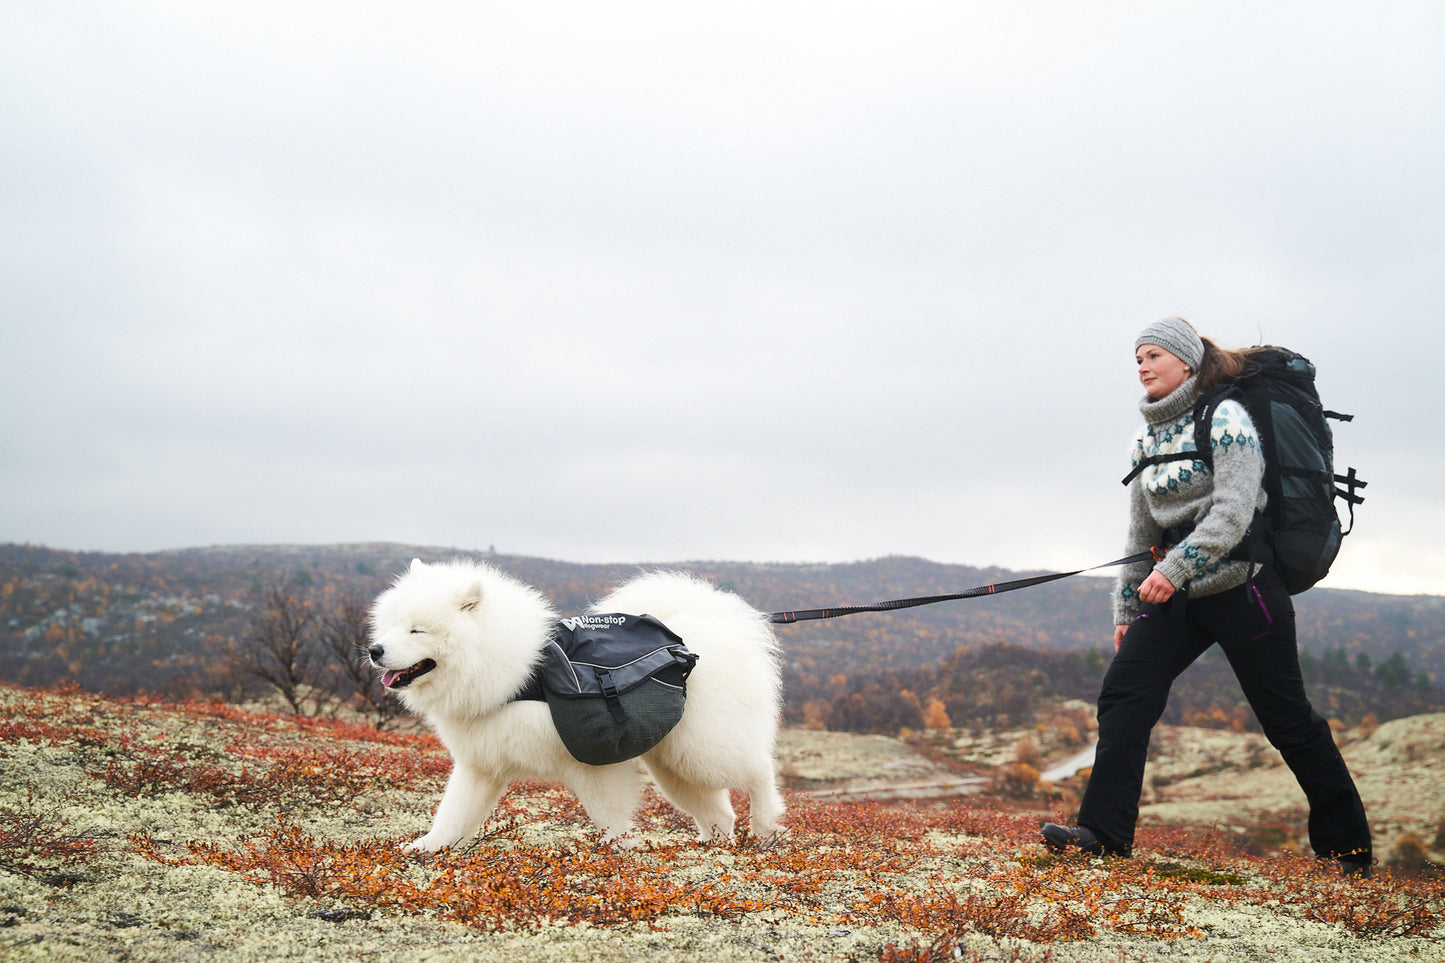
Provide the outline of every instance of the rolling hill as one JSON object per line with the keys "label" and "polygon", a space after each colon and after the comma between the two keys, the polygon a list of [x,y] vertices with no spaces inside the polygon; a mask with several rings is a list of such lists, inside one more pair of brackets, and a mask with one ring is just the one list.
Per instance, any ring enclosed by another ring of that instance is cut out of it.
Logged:
{"label": "rolling hill", "polygon": [[[950,593],[1032,574],[892,557],[842,564],[770,563],[696,561],[665,565],[583,564],[438,547],[374,544],[319,546],[220,546],[141,554],[84,553],[10,544],[0,546],[0,647],[15,683],[40,685],[71,678],[87,688],[121,694],[147,691],[186,694],[224,693],[237,684],[223,656],[228,643],[246,632],[266,587],[283,581],[300,588],[316,607],[371,599],[414,556],[433,560],[463,555],[482,558],[546,591],[562,612],[577,611],[619,579],[648,567],[683,567],[708,578],[770,612]],[[967,716],[970,693],[998,689],[979,680],[1003,678],[1022,691],[1018,713],[1047,698],[1090,698],[1109,650],[1107,580],[1078,576],[1013,593],[897,611],[780,626],[788,678],[790,722],[800,722],[803,702],[873,692],[875,698],[894,699],[900,689],[953,692],[950,713]],[[1302,657],[1313,692],[1338,689],[1334,709],[1342,715],[1374,713],[1383,719],[1445,707],[1433,682],[1445,677],[1445,600],[1437,596],[1392,596],[1318,588],[1296,598]],[[1205,659],[1182,678],[1170,711],[1232,710],[1217,693],[1232,688],[1227,668]],[[882,730],[906,723],[862,720],[845,727]]]}

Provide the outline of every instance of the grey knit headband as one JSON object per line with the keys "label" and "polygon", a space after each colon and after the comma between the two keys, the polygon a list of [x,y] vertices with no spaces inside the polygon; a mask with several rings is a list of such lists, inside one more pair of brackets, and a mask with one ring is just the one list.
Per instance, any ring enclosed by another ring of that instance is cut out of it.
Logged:
{"label": "grey knit headband", "polygon": [[1181,318],[1169,317],[1152,323],[1142,331],[1136,341],[1136,350],[1146,344],[1153,344],[1165,349],[1179,358],[1188,366],[1195,371],[1199,370],[1204,355],[1204,346],[1198,334],[1192,326]]}

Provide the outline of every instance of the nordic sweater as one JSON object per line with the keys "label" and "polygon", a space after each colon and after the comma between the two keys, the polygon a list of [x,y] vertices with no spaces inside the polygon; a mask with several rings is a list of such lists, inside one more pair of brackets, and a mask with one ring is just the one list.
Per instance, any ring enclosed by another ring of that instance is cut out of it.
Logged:
{"label": "nordic sweater", "polygon": [[[1127,555],[1158,547],[1165,528],[1194,528],[1157,566],[1146,561],[1127,566],[1119,573],[1113,600],[1115,624],[1127,624],[1140,613],[1138,587],[1155,567],[1174,585],[1195,597],[1218,593],[1246,582],[1249,562],[1227,560],[1228,553],[1242,540],[1256,511],[1264,508],[1267,499],[1262,485],[1265,463],[1254,424],[1243,404],[1227,399],[1215,407],[1210,430],[1213,471],[1201,460],[1179,460],[1147,467],[1131,482]],[[1196,378],[1191,377],[1170,395],[1157,401],[1146,395],[1138,404],[1146,423],[1133,440],[1132,465],[1137,466],[1146,456],[1195,450],[1193,409],[1196,399]]]}

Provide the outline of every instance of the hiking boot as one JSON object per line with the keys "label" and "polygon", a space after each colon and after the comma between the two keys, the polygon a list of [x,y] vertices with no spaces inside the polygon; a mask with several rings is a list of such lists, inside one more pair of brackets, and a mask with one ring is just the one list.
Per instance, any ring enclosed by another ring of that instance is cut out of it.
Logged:
{"label": "hiking boot", "polygon": [[1091,830],[1081,826],[1067,827],[1050,823],[1042,827],[1041,834],[1045,845],[1054,853],[1062,853],[1074,851],[1092,856],[1101,857],[1108,855],[1116,856],[1122,854],[1106,846]]}
{"label": "hiking boot", "polygon": [[1342,876],[1356,878],[1370,878],[1373,874],[1374,859],[1368,855],[1356,855],[1352,854],[1335,857],[1326,857],[1327,860],[1332,859],[1339,867]]}

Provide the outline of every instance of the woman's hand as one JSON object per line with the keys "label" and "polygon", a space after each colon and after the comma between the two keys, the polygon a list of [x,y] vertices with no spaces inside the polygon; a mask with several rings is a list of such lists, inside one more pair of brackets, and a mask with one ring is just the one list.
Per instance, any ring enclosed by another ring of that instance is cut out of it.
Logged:
{"label": "woman's hand", "polygon": [[1156,569],[1152,571],[1139,587],[1138,594],[1141,600],[1148,603],[1161,604],[1168,601],[1176,591],[1176,587]]}
{"label": "woman's hand", "polygon": [[1115,626],[1114,637],[1114,643],[1115,651],[1118,652],[1125,634],[1129,627],[1128,623]]}

